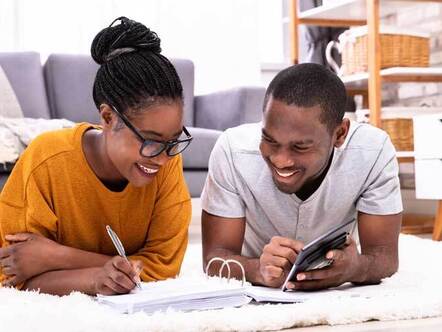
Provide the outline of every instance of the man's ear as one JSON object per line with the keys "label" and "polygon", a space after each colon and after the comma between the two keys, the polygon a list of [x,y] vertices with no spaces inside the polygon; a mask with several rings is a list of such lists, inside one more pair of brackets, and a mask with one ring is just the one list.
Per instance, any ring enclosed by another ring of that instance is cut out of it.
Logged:
{"label": "man's ear", "polygon": [[341,123],[335,130],[335,134],[336,140],[334,146],[337,148],[339,148],[344,142],[348,134],[350,125],[350,120],[346,118],[344,118]]}
{"label": "man's ear", "polygon": [[113,121],[117,121],[114,113],[113,112],[111,107],[107,104],[101,104],[99,109],[100,117],[100,121],[103,128],[104,129],[112,129],[114,125]]}

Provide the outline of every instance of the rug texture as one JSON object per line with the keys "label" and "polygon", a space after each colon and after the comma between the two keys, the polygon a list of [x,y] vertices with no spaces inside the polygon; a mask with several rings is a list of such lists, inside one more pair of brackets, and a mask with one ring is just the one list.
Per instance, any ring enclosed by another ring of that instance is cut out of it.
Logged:
{"label": "rug texture", "polygon": [[[78,293],[63,297],[52,296],[31,292],[17,291],[13,289],[0,288],[0,331],[181,331],[231,331],[276,330],[285,328],[326,324],[330,325],[355,323],[373,320],[393,320],[423,318],[442,316],[442,243],[435,242],[401,234],[400,241],[400,271],[377,286],[353,287],[346,289],[352,296],[341,298],[334,298],[327,293],[300,304],[284,304],[247,305],[240,308],[185,313],[172,311],[150,315],[141,312],[130,315],[120,314],[105,306],[99,304],[91,297]],[[190,245],[182,269],[182,278],[204,278],[201,269],[201,245]]]}

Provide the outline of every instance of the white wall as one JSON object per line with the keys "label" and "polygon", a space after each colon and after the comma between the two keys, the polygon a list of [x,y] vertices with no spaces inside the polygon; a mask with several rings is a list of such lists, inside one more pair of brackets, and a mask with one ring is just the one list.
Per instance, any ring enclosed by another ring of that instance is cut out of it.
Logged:
{"label": "white wall", "polygon": [[80,53],[89,54],[90,43],[97,32],[111,23],[114,18],[124,15],[143,23],[157,32],[162,40],[163,53],[167,56],[193,59],[196,67],[196,90],[197,94],[243,85],[261,85],[260,62],[283,62],[282,11],[282,0],[69,0],[0,0],[0,51],[14,51],[31,50],[40,52],[43,60],[51,53]]}

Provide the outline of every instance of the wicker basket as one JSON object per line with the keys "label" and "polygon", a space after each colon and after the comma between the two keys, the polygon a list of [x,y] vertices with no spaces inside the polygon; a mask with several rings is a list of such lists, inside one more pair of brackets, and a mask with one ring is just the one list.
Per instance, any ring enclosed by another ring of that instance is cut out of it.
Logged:
{"label": "wicker basket", "polygon": [[[429,36],[425,34],[401,30],[391,27],[380,27],[381,57],[381,68],[398,67],[429,67]],[[362,28],[350,29],[343,33],[339,38],[342,55],[342,75],[350,75],[356,73],[368,71],[368,44],[367,27],[360,27]]]}
{"label": "wicker basket", "polygon": [[[434,107],[387,107],[382,108],[381,119],[381,128],[388,133],[394,146],[397,151],[414,151],[413,119],[413,116],[427,114],[442,113],[442,109]],[[369,111],[365,109],[356,111],[357,121],[362,122],[369,122]]]}
{"label": "wicker basket", "polygon": [[397,151],[414,151],[413,123],[412,119],[402,118],[396,118],[394,119],[381,119],[381,128],[386,131],[389,135],[394,146]]}

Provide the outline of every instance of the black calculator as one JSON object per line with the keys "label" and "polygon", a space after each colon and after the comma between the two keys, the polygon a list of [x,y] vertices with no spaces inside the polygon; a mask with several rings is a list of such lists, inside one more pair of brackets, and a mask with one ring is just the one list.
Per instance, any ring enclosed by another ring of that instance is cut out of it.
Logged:
{"label": "black calculator", "polygon": [[334,249],[340,249],[344,247],[348,235],[347,226],[355,222],[355,218],[349,221],[335,227],[326,233],[305,246],[298,255],[282,287],[283,291],[287,290],[286,286],[289,281],[296,281],[296,277],[298,273],[311,270],[323,268],[331,264],[332,260],[325,257],[327,252]]}

